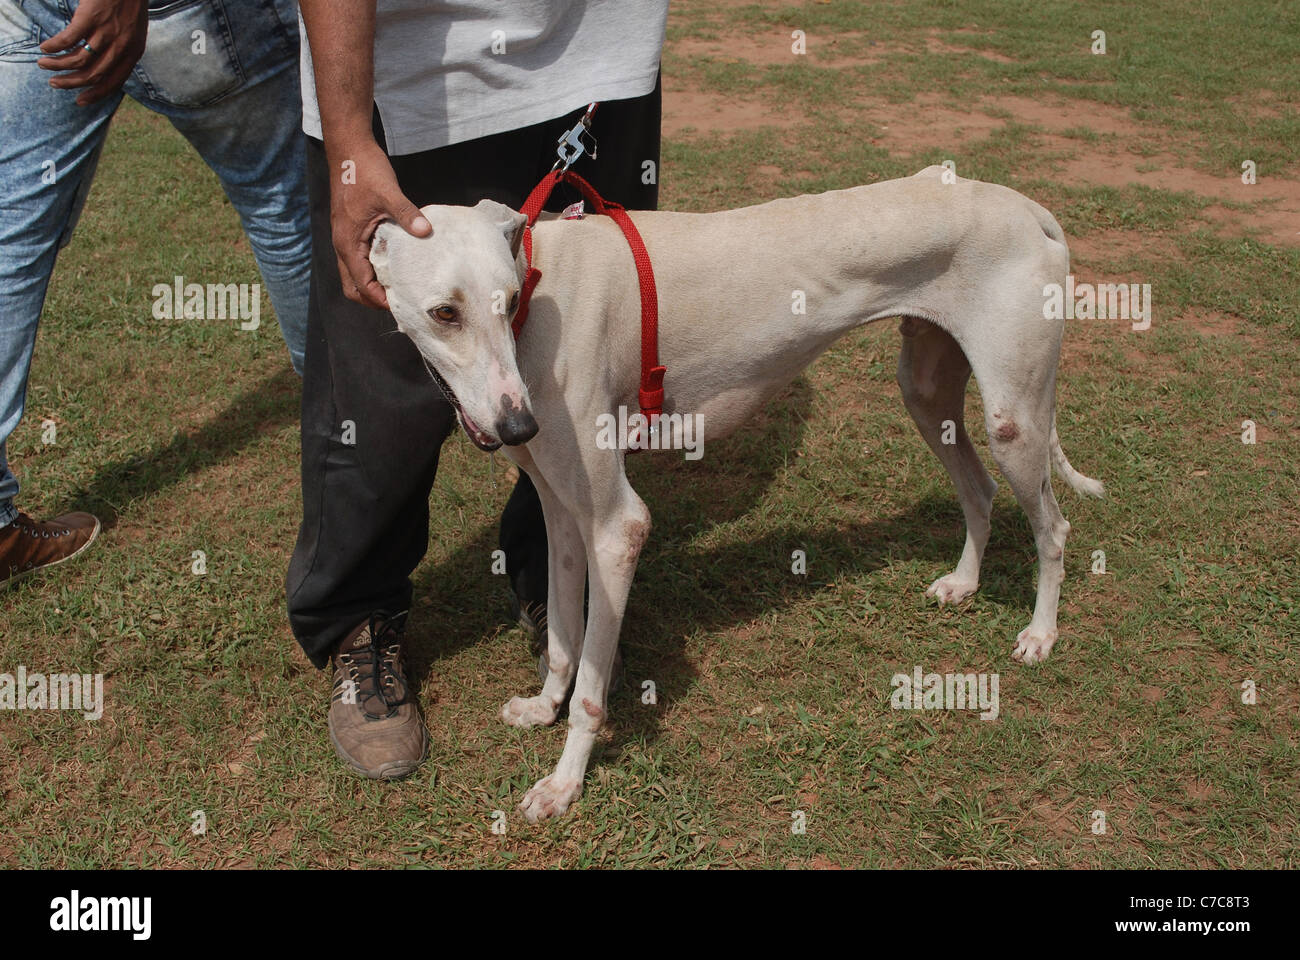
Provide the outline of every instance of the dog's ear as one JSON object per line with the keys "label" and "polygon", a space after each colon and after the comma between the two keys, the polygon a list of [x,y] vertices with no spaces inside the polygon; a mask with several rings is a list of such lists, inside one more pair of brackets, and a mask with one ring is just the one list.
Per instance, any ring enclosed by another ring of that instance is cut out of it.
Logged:
{"label": "dog's ear", "polygon": [[401,229],[393,220],[385,220],[378,224],[372,236],[369,254],[369,259],[375,270],[376,278],[382,286],[386,288],[390,287],[389,254],[389,243],[394,231]]}
{"label": "dog's ear", "polygon": [[517,256],[522,241],[527,219],[524,215],[501,203],[484,198],[474,208],[486,214],[502,232],[510,246],[512,256]]}

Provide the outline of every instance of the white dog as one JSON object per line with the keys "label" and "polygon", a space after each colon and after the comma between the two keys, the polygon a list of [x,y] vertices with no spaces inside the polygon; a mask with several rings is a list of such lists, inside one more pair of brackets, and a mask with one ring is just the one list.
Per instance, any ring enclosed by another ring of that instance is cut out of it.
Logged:
{"label": "white dog", "polygon": [[[1046,659],[1057,637],[1057,608],[1068,528],[1049,483],[1052,465],[1075,491],[1101,497],[1103,485],[1074,471],[1061,450],[1055,427],[1055,380],[1064,321],[1044,318],[1045,286],[1065,283],[1069,257],[1062,230],[1049,211],[1007,187],[955,178],[932,166],[914,177],[710,214],[634,212],[653,264],[660,306],[660,360],[666,367],[664,414],[695,414],[715,441],[733,430],[845,332],[879,318],[903,318],[898,378],[906,407],[956,485],[966,522],[966,541],[957,567],[926,590],[941,603],[962,601],[977,588],[995,486],[964,429],[964,395],[972,370],[981,389],[991,453],[1032,523],[1040,564],[1033,618],[1015,639],[1012,657],[1027,664]],[[640,299],[635,265],[619,228],[605,216],[539,222],[534,229],[534,264],[543,272],[517,345],[510,328],[525,267],[520,248],[524,217],[504,205],[484,200],[474,207],[428,206],[421,210],[434,228],[429,238],[414,238],[392,223],[380,224],[370,256],[400,330],[410,337],[454,405],[467,435],[483,450],[499,447],[533,479],[543,504],[549,545],[548,672],[539,696],[513,698],[501,709],[504,720],[519,727],[553,723],[572,685],[569,734],[558,767],[529,791],[519,805],[530,821],[562,813],[580,796],[589,755],[606,713],[606,697],[625,606],[641,549],[651,529],[650,513],[625,476],[624,451],[597,443],[598,424],[623,407],[636,411],[640,370]],[[584,579],[591,585],[584,633]]]}

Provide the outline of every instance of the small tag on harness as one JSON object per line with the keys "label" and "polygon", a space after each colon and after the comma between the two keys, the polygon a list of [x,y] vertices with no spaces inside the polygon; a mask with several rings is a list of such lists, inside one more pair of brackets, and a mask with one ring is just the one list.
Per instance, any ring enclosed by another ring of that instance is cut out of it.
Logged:
{"label": "small tag on harness", "polygon": [[561,215],[561,219],[568,220],[579,220],[584,218],[585,212],[584,201],[580,200],[571,204],[564,209]]}

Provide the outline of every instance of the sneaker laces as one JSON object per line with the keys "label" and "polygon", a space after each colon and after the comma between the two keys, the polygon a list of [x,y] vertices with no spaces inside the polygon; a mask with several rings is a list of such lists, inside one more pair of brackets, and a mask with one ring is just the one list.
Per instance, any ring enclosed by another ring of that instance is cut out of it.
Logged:
{"label": "sneaker laces", "polygon": [[538,654],[546,649],[548,636],[547,607],[545,602],[531,601],[521,605],[521,619],[532,626],[532,634],[530,641],[534,654]]}
{"label": "sneaker laces", "polygon": [[352,647],[340,653],[339,660],[348,671],[355,688],[357,701],[369,718],[376,719],[391,717],[399,706],[406,702],[409,692],[402,668],[402,632],[407,614],[406,610],[392,616],[385,611],[377,611],[371,614],[368,626],[369,644],[362,646]]}
{"label": "sneaker laces", "polygon": [[70,528],[62,527],[49,522],[39,522],[20,511],[12,522],[15,529],[21,533],[36,538],[43,539],[67,535],[72,532]]}

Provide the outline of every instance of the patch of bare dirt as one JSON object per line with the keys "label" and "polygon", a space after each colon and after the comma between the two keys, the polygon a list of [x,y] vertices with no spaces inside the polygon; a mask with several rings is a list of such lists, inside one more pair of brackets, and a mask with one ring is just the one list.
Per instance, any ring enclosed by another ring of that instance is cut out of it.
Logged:
{"label": "patch of bare dirt", "polygon": [[1076,798],[1060,806],[1049,800],[1044,800],[1034,804],[1030,811],[1036,821],[1056,838],[1060,839],[1080,837],[1086,830],[1087,820],[1078,808],[1079,803]]}
{"label": "patch of bare dirt", "polygon": [[[1187,191],[1213,201],[1200,216],[1214,227],[1234,236],[1256,235],[1267,243],[1300,247],[1300,181],[1279,178],[1273,171],[1260,171],[1256,185],[1243,184],[1239,174],[1220,175],[1186,167],[1175,152],[1176,146],[1165,129],[1141,123],[1124,108],[1088,101],[989,95],[969,104],[930,94],[903,106],[860,97],[839,103],[839,114],[873,132],[871,142],[907,157],[940,148],[957,153],[963,145],[989,137],[1013,122],[1042,130],[1037,145],[1048,157],[1027,161],[1045,163],[1053,176],[1068,184],[1122,187],[1135,184],[1172,191]],[[669,51],[678,56],[761,66],[802,63],[835,69],[875,63],[904,47],[871,41],[854,34],[807,36],[805,54],[795,54],[790,29],[773,26],[747,35],[726,33],[715,39],[691,37],[673,42]],[[786,130],[805,122],[803,114],[749,98],[712,93],[689,87],[670,72],[665,75],[663,131],[670,138],[686,132],[726,135],[768,127]],[[1000,62],[1010,61],[996,52],[967,47],[953,41],[959,33],[932,31],[925,41],[925,51],[938,57],[971,53]],[[1265,116],[1282,116],[1294,108],[1262,93],[1245,105]],[[1245,209],[1233,209],[1223,202],[1250,205]],[[1089,130],[1097,139],[1078,134]],[[775,177],[769,170],[760,179]]]}
{"label": "patch of bare dirt", "polygon": [[[1210,222],[1219,226],[1229,235],[1239,236],[1258,231],[1263,241],[1288,246],[1300,246],[1300,184],[1294,181],[1274,180],[1266,185],[1272,196],[1261,194],[1259,199],[1273,203],[1258,204],[1249,211],[1231,210],[1219,205],[1212,205],[1202,210],[1202,216]],[[1243,190],[1256,189],[1243,186]]]}
{"label": "patch of bare dirt", "polygon": [[871,103],[864,106],[859,115],[872,124],[877,132],[870,142],[896,153],[912,155],[934,149],[953,149],[973,140],[983,139],[1005,126],[1005,120],[972,109],[970,104],[961,104],[940,96],[921,96],[909,105]]}
{"label": "patch of bare dirt", "polygon": [[1300,246],[1300,181],[1261,177],[1255,185],[1242,184],[1240,176],[1219,176],[1181,166],[1167,154],[1145,157],[1102,146],[1086,145],[1078,154],[1063,163],[1062,180],[1067,183],[1122,187],[1134,184],[1173,191],[1189,191],[1202,197],[1251,204],[1248,210],[1231,209],[1217,203],[1202,210],[1202,217],[1234,235],[1258,232],[1264,241],[1282,245]]}
{"label": "patch of bare dirt", "polygon": [[[902,49],[896,46],[891,47],[873,40],[862,40],[863,34],[856,32],[814,33],[805,35],[800,42],[796,40],[791,29],[773,26],[748,34],[730,34],[714,39],[686,37],[673,44],[672,52],[687,57],[703,56],[721,63],[747,63],[758,66],[790,65],[799,63],[840,68],[874,64],[880,61],[888,53]],[[797,45],[802,47],[803,53],[796,52]],[[867,53],[861,52],[865,44]]]}
{"label": "patch of bare dirt", "polygon": [[[1243,184],[1239,175],[1217,175],[1183,166],[1173,154],[1161,148],[1166,135],[1159,130],[1142,126],[1121,108],[1088,102],[1002,97],[985,99],[962,110],[937,99],[917,98],[922,108],[891,124],[880,124],[883,133],[875,141],[891,150],[914,153],[927,149],[959,146],[976,138],[985,137],[1011,121],[1043,129],[1042,145],[1064,159],[1050,161],[1055,176],[1068,185],[1122,187],[1136,184],[1158,189],[1189,192],[1208,199],[1249,204],[1249,209],[1239,211],[1217,203],[1204,208],[1202,218],[1233,236],[1257,233],[1263,241],[1286,246],[1300,246],[1300,182],[1261,174],[1254,185]],[[1065,136],[1066,131],[1088,130],[1102,137],[1095,141]],[[1010,118],[995,120],[992,115],[1006,112]]]}
{"label": "patch of bare dirt", "polygon": [[1297,105],[1279,98],[1275,91],[1268,89],[1261,89],[1252,92],[1250,96],[1230,96],[1225,99],[1235,110],[1242,111],[1252,116],[1267,119],[1279,119],[1298,112]]}
{"label": "patch of bare dirt", "polygon": [[[1239,316],[1197,307],[1190,309],[1177,319],[1179,323],[1195,331],[1203,336],[1219,338],[1244,336],[1249,340],[1254,331],[1245,324]],[[1267,343],[1267,337],[1260,336],[1261,343]]]}
{"label": "patch of bare dirt", "polygon": [[927,38],[926,45],[926,52],[950,55],[959,55],[972,54],[994,62],[1006,64],[1012,64],[1017,62],[1012,58],[998,52],[990,50],[956,45],[942,40],[936,35],[937,31],[932,31]]}
{"label": "patch of bare dirt", "polygon": [[672,81],[664,80],[662,135],[671,139],[690,129],[705,134],[719,134],[726,135],[769,127],[787,129],[801,122],[802,118],[792,111],[781,112],[759,101],[734,99],[710,93],[675,88]]}
{"label": "patch of bare dirt", "polygon": [[841,870],[843,868],[826,857],[820,855],[816,855],[808,861],[808,868],[814,870]]}
{"label": "patch of bare dirt", "polygon": [[981,103],[987,109],[1008,111],[1016,122],[1035,125],[1055,134],[1082,128],[1103,136],[1115,136],[1120,138],[1137,140],[1151,137],[1155,131],[1134,120],[1129,112],[1123,108],[1091,101],[1072,101],[1064,99],[1039,99],[1015,96],[982,99]]}
{"label": "patch of bare dirt", "polygon": [[[1172,238],[1135,231],[1119,230],[1099,230],[1087,234],[1070,236],[1068,240],[1072,270],[1078,276],[1082,276],[1093,263],[1115,261],[1126,261],[1138,256],[1162,260],[1178,255],[1178,247]],[[1088,276],[1089,280],[1117,280],[1113,277]]]}

